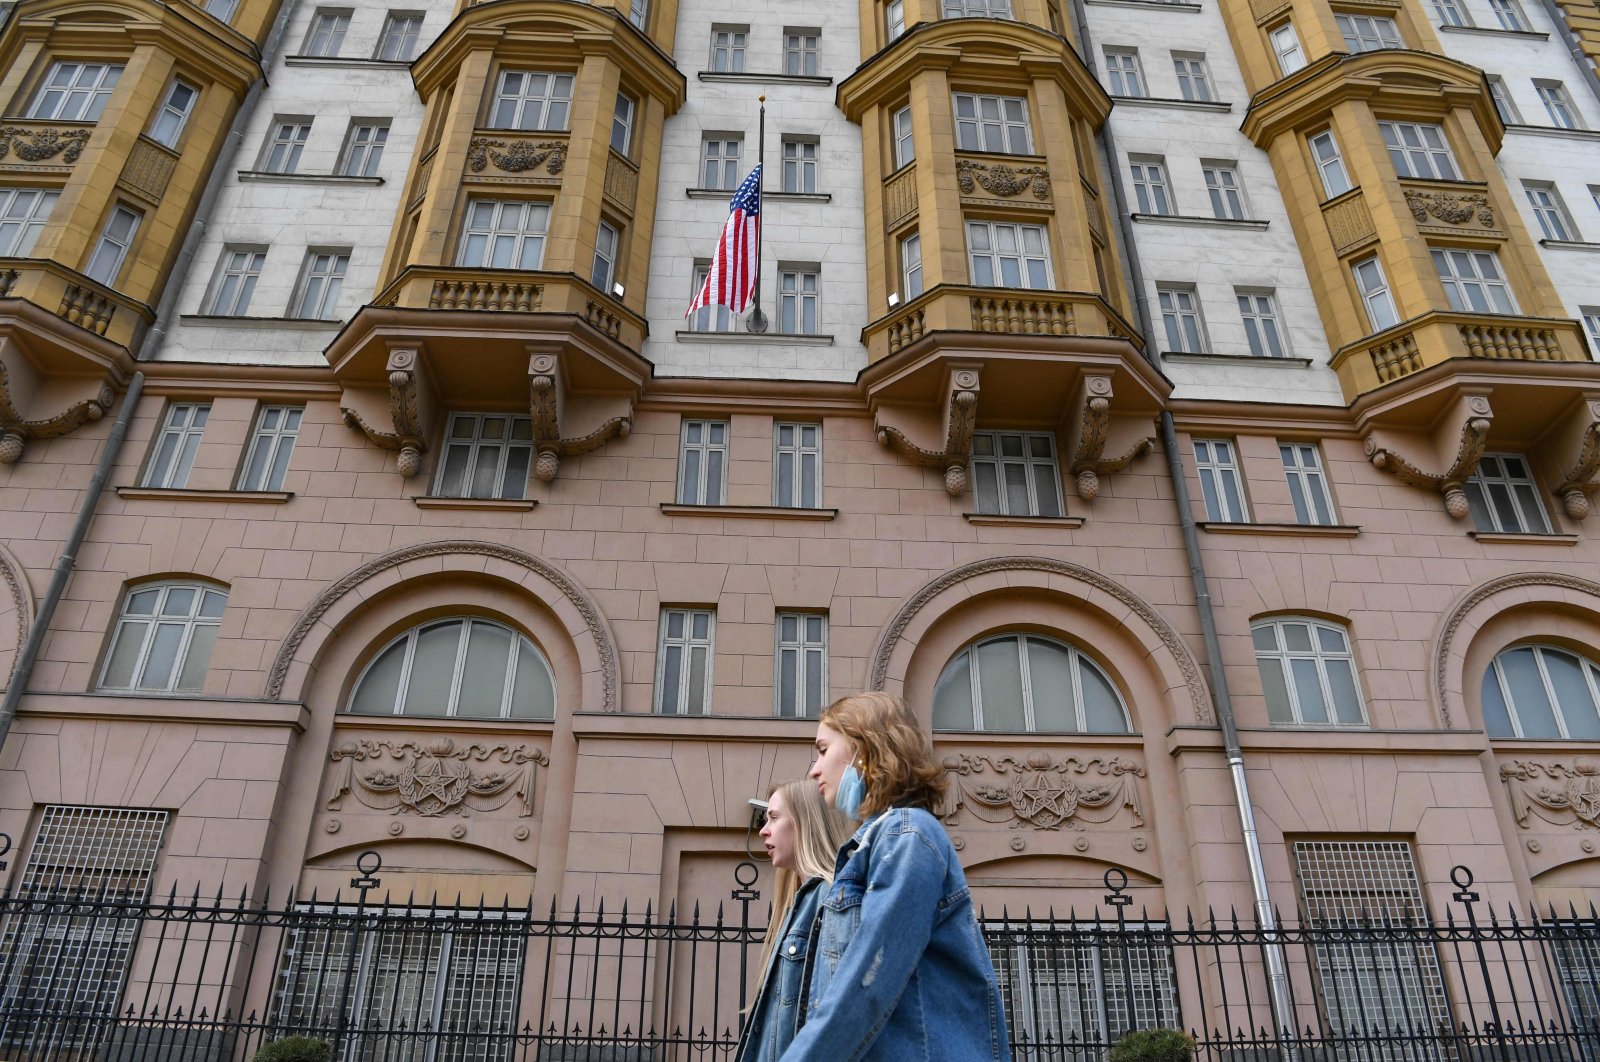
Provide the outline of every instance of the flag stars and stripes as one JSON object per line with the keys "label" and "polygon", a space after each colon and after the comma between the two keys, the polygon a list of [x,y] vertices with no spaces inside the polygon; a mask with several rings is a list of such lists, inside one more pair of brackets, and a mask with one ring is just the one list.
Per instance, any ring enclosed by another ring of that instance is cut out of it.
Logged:
{"label": "flag stars and stripes", "polygon": [[757,165],[737,188],[730,206],[730,212],[708,269],[705,282],[685,313],[686,318],[703,308],[715,305],[727,306],[735,313],[745,313],[753,299],[757,282],[761,192],[761,166]]}

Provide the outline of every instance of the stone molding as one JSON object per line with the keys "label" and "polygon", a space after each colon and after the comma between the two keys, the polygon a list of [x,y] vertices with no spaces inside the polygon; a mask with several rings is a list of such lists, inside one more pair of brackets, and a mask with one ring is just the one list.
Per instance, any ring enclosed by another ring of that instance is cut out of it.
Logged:
{"label": "stone molding", "polygon": [[16,616],[17,636],[15,651],[19,658],[23,646],[26,642],[32,623],[35,609],[31,588],[24,569],[4,545],[0,543],[0,576],[10,597],[13,610]]}
{"label": "stone molding", "polygon": [[1459,437],[1454,455],[1445,469],[1437,474],[1424,469],[1400,453],[1392,444],[1386,445],[1376,432],[1367,435],[1363,442],[1366,456],[1375,467],[1416,488],[1439,493],[1443,497],[1446,513],[1455,520],[1465,519],[1470,510],[1463,484],[1473,474],[1486,448],[1494,414],[1487,395],[1470,395],[1460,403]]}
{"label": "stone molding", "polygon": [[1034,750],[1020,760],[1010,755],[997,756],[958,754],[944,757],[942,764],[952,785],[940,815],[947,825],[955,826],[963,809],[981,821],[991,823],[1010,822],[1011,828],[1056,831],[1063,827],[1080,832],[1086,823],[1109,823],[1125,809],[1131,814],[1133,828],[1145,826],[1143,803],[1137,780],[1146,776],[1143,766],[1119,757],[1083,759],[1072,756],[1057,760],[1044,750]]}
{"label": "stone molding", "polygon": [[879,443],[918,465],[944,469],[945,491],[952,497],[960,497],[968,488],[968,473],[980,386],[980,374],[977,368],[962,367],[950,370],[943,411],[946,433],[945,441],[941,449],[933,450],[918,445],[899,427],[884,422],[885,412],[879,411],[876,436]]}
{"label": "stone molding", "polygon": [[1071,440],[1072,451],[1066,455],[1066,467],[1075,477],[1079,498],[1086,502],[1093,501],[1100,491],[1102,477],[1122,471],[1153,447],[1155,438],[1141,430],[1116,456],[1106,457],[1105,452],[1112,429],[1113,382],[1111,376],[1084,374],[1077,384],[1070,415],[1077,423],[1077,430],[1069,432],[1064,438]]}
{"label": "stone molding", "polygon": [[[326,803],[326,811],[340,811],[345,797],[352,796],[367,807],[397,814],[409,813],[428,818],[497,810],[516,800],[519,805],[518,818],[533,816],[537,767],[550,765],[544,751],[524,745],[470,743],[459,750],[448,736],[425,741],[350,740],[333,748],[329,761],[336,766],[334,790]],[[356,763],[372,765],[366,772],[356,770]],[[501,764],[480,769],[473,764]]]}
{"label": "stone molding", "polygon": [[1530,819],[1537,818],[1552,825],[1569,826],[1575,829],[1600,829],[1600,766],[1591,759],[1580,757],[1570,763],[1517,760],[1502,765],[1499,773],[1509,792],[1512,812],[1519,826],[1525,830],[1531,828]]}

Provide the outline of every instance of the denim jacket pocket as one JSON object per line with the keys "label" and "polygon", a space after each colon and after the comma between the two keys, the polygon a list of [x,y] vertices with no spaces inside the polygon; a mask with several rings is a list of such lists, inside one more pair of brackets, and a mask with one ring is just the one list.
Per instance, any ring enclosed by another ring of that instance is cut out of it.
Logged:
{"label": "denim jacket pocket", "polygon": [[774,974],[779,998],[783,1007],[788,1008],[796,1006],[800,1000],[810,943],[809,924],[803,929],[797,929],[789,933],[780,944]]}
{"label": "denim jacket pocket", "polygon": [[866,888],[865,878],[848,873],[848,866],[846,872],[836,880],[823,902],[822,923],[819,945],[823,953],[830,961],[830,968],[835,965],[859,929],[861,916],[861,907]]}

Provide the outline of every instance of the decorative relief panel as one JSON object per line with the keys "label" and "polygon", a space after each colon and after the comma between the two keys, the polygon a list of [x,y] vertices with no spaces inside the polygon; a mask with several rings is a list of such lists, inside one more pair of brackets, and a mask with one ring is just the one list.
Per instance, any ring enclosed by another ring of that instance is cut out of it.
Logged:
{"label": "decorative relief panel", "polygon": [[547,178],[558,178],[564,168],[567,146],[564,142],[556,141],[505,140],[485,137],[474,137],[468,147],[468,168],[472,174],[482,174],[492,164],[494,168],[505,173],[530,174],[542,167]]}
{"label": "decorative relief panel", "polygon": [[1498,234],[1496,213],[1487,196],[1481,193],[1456,193],[1441,191],[1426,191],[1414,188],[1403,189],[1407,205],[1418,225],[1425,231],[1452,234],[1463,228],[1482,230],[1487,234]]}
{"label": "decorative relief panel", "polygon": [[23,162],[43,162],[53,160],[59,155],[61,163],[71,164],[76,162],[90,139],[91,131],[87,129],[58,130],[49,128],[35,129],[19,126],[0,126],[0,161],[8,160],[13,154]]}
{"label": "decorative relief panel", "polygon": [[1020,761],[1014,757],[960,754],[944,757],[943,764],[951,783],[942,817],[946,825],[958,825],[963,810],[984,823],[1008,823],[1012,829],[1055,830],[1083,830],[1086,823],[1108,823],[1127,812],[1130,828],[1145,826],[1139,779],[1146,777],[1146,769],[1132,761],[1117,757],[1082,760],[1072,756],[1058,761],[1047,751],[1035,750]]}
{"label": "decorative relief panel", "polygon": [[538,748],[522,745],[472,743],[458,749],[451,738],[439,738],[422,744],[416,741],[360,740],[338,745],[329,756],[335,767],[333,793],[326,805],[328,811],[339,811],[348,795],[370,808],[431,818],[447,815],[467,816],[470,811],[494,811],[516,802],[518,818],[532,816],[537,767],[550,764],[547,755]]}
{"label": "decorative relief panel", "polygon": [[974,195],[979,187],[996,197],[1011,198],[1031,190],[1033,198],[1042,202],[1050,199],[1051,192],[1048,168],[1041,166],[1012,167],[1006,164],[986,164],[958,158],[956,165],[958,187],[963,195]]}
{"label": "decorative relief panel", "polygon": [[1600,829],[1600,766],[1588,758],[1579,758],[1571,763],[1516,760],[1501,766],[1500,775],[1509,791],[1513,814],[1524,829],[1531,828],[1533,818],[1555,825],[1570,826],[1576,829]]}

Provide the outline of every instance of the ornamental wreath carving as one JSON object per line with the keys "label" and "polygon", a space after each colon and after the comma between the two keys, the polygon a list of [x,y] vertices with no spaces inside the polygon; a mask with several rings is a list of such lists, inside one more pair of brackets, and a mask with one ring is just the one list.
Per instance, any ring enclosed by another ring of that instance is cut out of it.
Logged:
{"label": "ornamental wreath carving", "polygon": [[39,130],[13,126],[2,126],[0,130],[0,160],[6,159],[14,151],[17,157],[28,162],[45,161],[63,153],[61,161],[68,164],[77,162],[92,133],[84,128],[64,131],[48,129]]}
{"label": "ornamental wreath carving", "polygon": [[1485,227],[1494,227],[1495,215],[1487,196],[1478,193],[1454,194],[1443,192],[1427,192],[1414,189],[1405,189],[1404,196],[1415,220],[1420,224],[1425,223],[1429,216],[1452,225],[1465,225],[1472,221],[1475,215],[1479,224]]}
{"label": "ornamental wreath carving", "polygon": [[468,160],[469,170],[480,174],[491,160],[499,170],[518,173],[534,170],[543,164],[548,175],[557,177],[564,168],[566,145],[560,142],[544,142],[538,143],[522,140],[508,142],[498,139],[475,137],[469,144]]}
{"label": "ornamental wreath carving", "polygon": [[988,165],[960,158],[956,165],[959,191],[970,196],[977,185],[994,195],[1004,198],[1013,197],[1031,189],[1035,199],[1042,201],[1050,199],[1049,171],[1044,167],[1036,166],[1014,168],[1004,164]]}
{"label": "ornamental wreath carving", "polygon": [[1076,756],[1057,761],[1047,752],[1035,750],[1022,762],[1011,756],[947,756],[942,763],[952,783],[942,818],[947,825],[956,825],[961,811],[966,809],[982,822],[999,823],[1010,820],[1013,830],[1029,826],[1036,830],[1083,829],[1083,824],[1109,822],[1127,808],[1136,828],[1145,824],[1137,779],[1145,777],[1144,767],[1122,758],[1079,760]]}
{"label": "ornamental wreath carving", "polygon": [[1513,812],[1519,825],[1528,829],[1531,815],[1555,825],[1566,825],[1577,829],[1600,828],[1600,765],[1586,758],[1579,758],[1570,765],[1558,762],[1546,763],[1518,760],[1501,766],[1500,775],[1508,787]]}
{"label": "ornamental wreath carving", "polygon": [[515,800],[519,802],[519,818],[532,816],[537,767],[550,764],[544,751],[524,746],[470,744],[458,750],[451,739],[441,738],[427,743],[360,740],[334,748],[329,759],[339,767],[332,796],[327,803],[327,811],[339,811],[347,794],[370,808],[430,817],[500,809]]}

